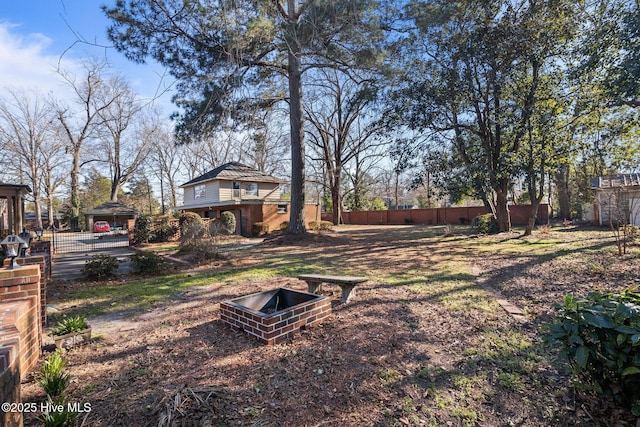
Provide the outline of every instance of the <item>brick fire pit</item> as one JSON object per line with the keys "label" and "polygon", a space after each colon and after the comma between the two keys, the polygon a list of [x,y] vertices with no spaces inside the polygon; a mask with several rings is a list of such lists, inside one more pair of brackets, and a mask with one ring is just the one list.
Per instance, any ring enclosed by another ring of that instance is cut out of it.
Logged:
{"label": "brick fire pit", "polygon": [[331,302],[327,297],[283,288],[276,289],[262,292],[234,299],[220,303],[220,317],[222,321],[237,330],[243,330],[267,345],[271,345],[285,341],[292,336],[295,331],[319,324],[325,318],[331,314]]}

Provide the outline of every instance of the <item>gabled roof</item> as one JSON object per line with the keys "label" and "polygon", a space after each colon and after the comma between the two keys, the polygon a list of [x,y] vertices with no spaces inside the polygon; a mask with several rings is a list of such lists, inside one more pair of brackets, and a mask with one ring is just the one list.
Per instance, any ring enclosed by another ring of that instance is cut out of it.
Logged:
{"label": "gabled roof", "polygon": [[591,189],[604,188],[625,187],[640,186],[640,174],[618,174],[620,175],[606,176],[597,177],[591,179]]}
{"label": "gabled roof", "polygon": [[222,165],[181,185],[182,187],[212,180],[248,181],[278,183],[284,182],[280,179],[236,162],[231,162]]}
{"label": "gabled roof", "polygon": [[85,212],[86,215],[136,215],[137,211],[134,209],[120,203],[116,202],[106,202],[92,209]]}

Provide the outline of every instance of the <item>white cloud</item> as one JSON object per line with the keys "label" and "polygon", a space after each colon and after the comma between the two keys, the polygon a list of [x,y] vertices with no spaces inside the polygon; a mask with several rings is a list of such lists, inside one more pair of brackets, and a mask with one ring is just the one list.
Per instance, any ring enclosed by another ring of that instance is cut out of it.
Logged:
{"label": "white cloud", "polygon": [[60,66],[64,69],[77,69],[77,64],[72,61],[46,53],[46,49],[52,44],[52,40],[44,35],[36,33],[25,36],[13,31],[19,27],[6,22],[0,22],[0,87],[5,88],[19,88],[27,90],[34,90],[44,93],[52,92],[58,95],[62,90],[60,79],[56,72],[56,67]]}
{"label": "white cloud", "polygon": [[[84,56],[79,58],[77,49],[83,46],[68,46],[69,51],[53,54],[54,40],[41,33],[34,33],[26,35],[20,33],[20,26],[7,22],[0,21],[0,98],[6,89],[19,89],[37,92],[41,94],[51,94],[56,98],[73,102],[73,96],[69,87],[57,72],[58,68],[72,75],[83,75],[86,71],[82,63],[84,57],[87,61],[93,55],[89,52],[84,52]],[[171,112],[174,108],[170,102],[170,93],[163,93],[168,87],[171,91],[172,79],[166,76],[161,76],[162,69],[158,64],[140,66],[127,61],[114,51],[110,51],[112,57],[108,59],[115,71],[124,75],[141,98],[149,100],[161,94],[163,96],[154,103]],[[96,48],[95,58],[105,57],[104,48]],[[85,46],[89,51],[92,46]]]}

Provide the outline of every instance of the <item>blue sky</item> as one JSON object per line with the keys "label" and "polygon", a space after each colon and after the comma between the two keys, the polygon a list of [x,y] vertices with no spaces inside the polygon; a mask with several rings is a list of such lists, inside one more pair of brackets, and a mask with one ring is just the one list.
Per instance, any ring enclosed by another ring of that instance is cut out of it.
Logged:
{"label": "blue sky", "polygon": [[[8,87],[34,89],[44,93],[53,92],[60,97],[64,96],[54,70],[59,63],[66,70],[79,72],[82,59],[91,58],[106,59],[115,71],[125,76],[135,91],[143,98],[151,98],[171,85],[173,80],[158,64],[138,65],[129,61],[121,54],[111,47],[106,35],[109,20],[105,17],[101,9],[102,4],[112,5],[116,0],[25,0],[21,1],[9,0],[0,0],[0,89]],[[170,94],[165,94],[159,103],[168,115],[171,111]],[[83,40],[99,46],[76,42]]]}

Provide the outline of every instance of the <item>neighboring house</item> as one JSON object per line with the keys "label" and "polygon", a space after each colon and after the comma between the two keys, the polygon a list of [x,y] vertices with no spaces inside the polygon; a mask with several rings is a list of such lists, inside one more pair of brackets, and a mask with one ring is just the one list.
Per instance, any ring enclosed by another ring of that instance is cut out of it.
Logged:
{"label": "neighboring house", "polygon": [[591,188],[595,190],[594,213],[594,220],[601,225],[618,224],[626,223],[636,225],[640,225],[640,174],[623,174],[619,175],[598,177],[591,179]]}
{"label": "neighboring house", "polygon": [[[252,225],[258,222],[267,223],[270,231],[277,230],[282,223],[289,220],[290,204],[288,198],[281,192],[285,182],[280,179],[261,172],[239,163],[231,162],[220,166],[182,185],[184,193],[184,205],[176,208],[185,211],[195,212],[206,218],[220,218],[221,212],[226,211],[232,211],[236,217],[237,231],[244,236],[251,233]],[[318,204],[305,206],[305,216],[306,222],[318,220],[319,216]]]}

